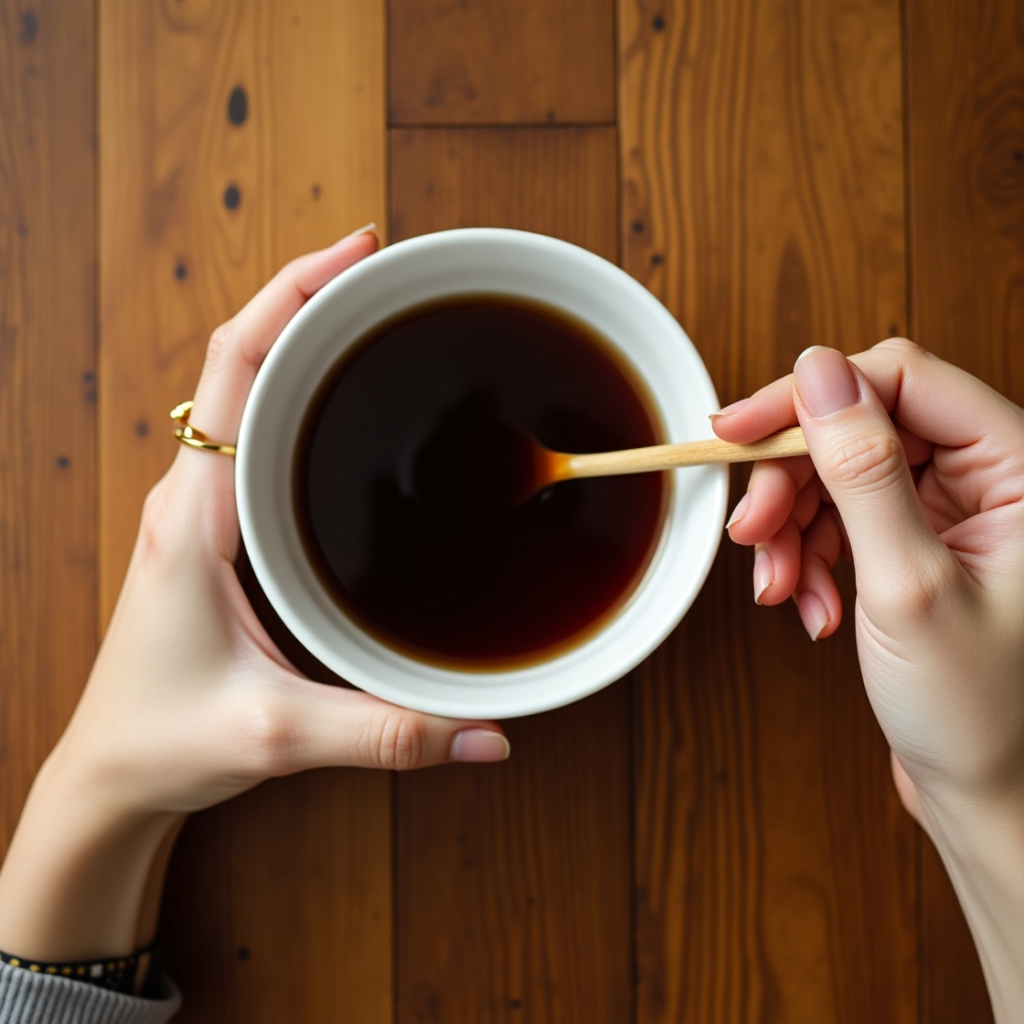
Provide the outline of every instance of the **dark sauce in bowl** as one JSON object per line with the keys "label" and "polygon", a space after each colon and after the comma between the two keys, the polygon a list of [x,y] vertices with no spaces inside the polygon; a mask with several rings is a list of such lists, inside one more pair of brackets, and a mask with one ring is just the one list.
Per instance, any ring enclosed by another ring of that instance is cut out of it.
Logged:
{"label": "dark sauce in bowl", "polygon": [[550,449],[571,452],[602,451],[663,443],[658,416],[642,382],[610,343],[584,324],[545,305],[503,296],[477,295],[440,300],[404,311],[352,345],[327,375],[306,412],[294,459],[293,502],[303,546],[324,588],[343,611],[371,636],[405,655],[446,668],[490,671],[530,665],[565,651],[593,635],[627,602],[649,565],[662,533],[671,479],[662,473],[566,481],[511,505],[490,497],[528,468],[518,464],[509,432],[526,431]]}

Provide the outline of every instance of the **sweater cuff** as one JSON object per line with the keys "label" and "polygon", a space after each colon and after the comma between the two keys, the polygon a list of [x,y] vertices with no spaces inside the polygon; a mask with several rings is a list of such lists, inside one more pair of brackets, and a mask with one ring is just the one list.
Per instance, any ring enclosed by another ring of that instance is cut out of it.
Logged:
{"label": "sweater cuff", "polygon": [[47,975],[0,963],[0,1024],[133,1024],[163,1024],[177,1012],[181,1004],[180,994],[171,981],[162,975],[157,998],[147,999],[114,992],[56,975]]}

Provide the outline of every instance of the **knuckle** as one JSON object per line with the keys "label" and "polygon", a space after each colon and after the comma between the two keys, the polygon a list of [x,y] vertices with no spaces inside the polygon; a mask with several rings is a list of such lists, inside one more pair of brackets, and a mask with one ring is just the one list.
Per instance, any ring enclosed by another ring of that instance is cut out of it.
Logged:
{"label": "knuckle", "polygon": [[376,759],[380,767],[403,771],[418,768],[422,763],[426,744],[425,727],[420,719],[400,713],[393,713],[386,716],[382,721],[376,737]]}
{"label": "knuckle", "polygon": [[899,581],[897,585],[892,587],[889,603],[901,616],[914,623],[934,625],[939,607],[943,604],[949,592],[949,581],[943,573],[933,566],[919,563],[912,578]]}
{"label": "knuckle", "polygon": [[959,582],[948,561],[924,556],[914,560],[913,571],[889,574],[881,586],[876,584],[871,602],[883,622],[890,623],[901,623],[903,628],[918,636],[921,630],[928,636],[955,624],[946,620],[952,609],[959,607],[961,596]]}
{"label": "knuckle", "polygon": [[229,320],[215,328],[211,335],[207,348],[206,361],[208,366],[215,366],[223,362],[235,345],[236,333],[233,321]]}
{"label": "knuckle", "polygon": [[291,259],[281,267],[275,278],[280,281],[287,281],[292,287],[297,287],[297,281],[302,269],[307,261],[301,255]]}
{"label": "knuckle", "polygon": [[907,372],[922,369],[924,363],[934,363],[937,357],[914,341],[904,337],[894,337],[885,340],[874,346],[872,350],[881,350]]}
{"label": "knuckle", "polygon": [[922,354],[925,350],[908,338],[900,336],[895,336],[886,339],[880,342],[873,347],[877,349],[883,349],[913,355]]}
{"label": "knuckle", "polygon": [[159,563],[171,557],[169,537],[171,521],[173,517],[170,492],[165,478],[158,482],[148,493],[144,499],[137,542],[140,556],[148,563]]}
{"label": "knuckle", "polygon": [[883,489],[898,479],[906,470],[906,461],[902,446],[895,433],[886,431],[862,436],[847,441],[829,453],[827,464],[829,481],[849,490],[872,491]]}
{"label": "knuckle", "polygon": [[240,722],[240,738],[247,762],[254,775],[265,777],[288,773],[294,749],[295,736],[284,706],[281,701],[271,696],[264,696],[250,700]]}

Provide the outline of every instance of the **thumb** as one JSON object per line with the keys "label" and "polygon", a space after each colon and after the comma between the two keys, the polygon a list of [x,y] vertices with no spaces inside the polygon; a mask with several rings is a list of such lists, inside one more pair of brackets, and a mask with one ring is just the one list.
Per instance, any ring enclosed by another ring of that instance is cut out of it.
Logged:
{"label": "thumb", "polygon": [[877,611],[898,614],[917,604],[908,588],[917,587],[925,600],[945,576],[950,562],[950,555],[925,518],[901,441],[887,412],[865,375],[838,350],[813,346],[799,357],[794,368],[794,403],[816,471],[838,509],[849,540],[856,571],[858,595]]}
{"label": "thumb", "polygon": [[271,690],[266,701],[249,700],[249,718],[256,721],[246,745],[257,758],[257,775],[283,775],[318,767],[351,766],[405,770],[452,762],[493,762],[507,759],[511,747],[496,723],[453,719],[421,713],[385,702],[363,691],[329,686],[281,673],[285,685]]}

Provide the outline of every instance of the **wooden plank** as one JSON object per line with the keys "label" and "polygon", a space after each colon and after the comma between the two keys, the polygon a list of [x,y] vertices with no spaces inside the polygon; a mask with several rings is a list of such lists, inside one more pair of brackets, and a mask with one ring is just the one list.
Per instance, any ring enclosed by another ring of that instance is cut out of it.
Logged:
{"label": "wooden plank", "polygon": [[617,179],[614,128],[449,129],[393,129],[390,134],[392,207],[391,233],[396,240],[446,228],[477,226],[501,226],[546,233],[568,240],[614,260],[618,250],[618,232],[613,212],[617,209]]}
{"label": "wooden plank", "polygon": [[[507,723],[514,755],[501,766],[457,766],[398,778],[397,816],[397,996],[399,1021],[580,1021],[620,1024],[632,1015],[629,887],[629,687],[622,682],[589,699],[559,711]],[[547,231],[615,259],[616,154],[615,129],[393,130],[392,135],[392,228],[396,238],[454,226],[491,225]]]}
{"label": "wooden plank", "polygon": [[613,123],[616,119],[615,86],[614,4],[612,0],[473,0],[453,4],[447,0],[390,0],[389,36],[390,118],[392,125],[571,124]]}
{"label": "wooden plank", "polygon": [[933,5],[911,0],[907,4],[908,115],[911,287],[914,336],[923,346],[977,375],[1018,403],[1024,403],[1024,214],[1021,185],[1024,174],[1024,112],[1020,95],[1024,72],[1024,10],[1019,3],[990,0],[974,5]]}
{"label": "wooden plank", "polygon": [[[976,374],[1016,402],[1024,404],[1024,118],[1020,93],[1024,74],[1024,8],[1018,3],[987,2],[973,5],[936,5],[910,0],[906,20],[912,337],[930,350]],[[926,842],[922,859],[923,1021],[932,1024],[992,1020],[979,961],[956,898],[933,846]]]}
{"label": "wooden plank", "polygon": [[[850,620],[835,638],[812,648],[792,607],[757,609],[750,598],[751,557],[725,543],[711,578],[681,628],[636,674],[636,837],[638,1022],[916,1021],[915,830],[899,805],[888,773],[887,750],[860,685]],[[899,3],[894,0],[792,4],[783,1],[661,4],[626,0],[620,5],[621,135],[625,267],[666,302],[691,334],[725,403],[789,371],[798,352],[814,342],[856,352],[906,327]],[[742,493],[747,475],[736,471],[733,501]],[[844,585],[847,608],[853,607],[850,575]]]}
{"label": "wooden plank", "polygon": [[[128,0],[100,0],[101,287],[100,448],[101,613],[105,619],[112,608],[132,544],[143,496],[175,455],[166,410],[193,391],[208,336],[291,256],[330,242],[370,220],[385,221],[384,0],[269,0],[215,4],[138,4]],[[285,990],[294,1019],[384,1021],[392,1016],[390,779],[382,774],[338,771],[258,789],[238,804],[202,815],[183,835],[168,894],[167,956],[187,995],[182,1021],[278,1021]],[[307,933],[282,935],[281,900],[291,893],[315,900],[318,889],[334,895],[324,905],[350,907],[349,913],[311,916]],[[316,882],[304,871],[316,864]]]}
{"label": "wooden plank", "polygon": [[85,681],[96,651],[95,248],[94,34],[91,2],[50,0],[28,6],[3,0],[0,4],[0,435],[0,735],[0,857],[5,853],[33,777],[63,729]]}
{"label": "wooden plank", "polygon": [[392,934],[391,779],[383,773],[373,776],[351,773],[323,769],[286,780],[275,780],[229,804],[233,906],[233,991],[235,1020],[274,1023],[292,1020],[323,1022],[349,1021],[389,1022],[393,1021]]}
{"label": "wooden plank", "polygon": [[632,990],[630,964],[628,683],[622,682],[571,708],[506,723],[514,756],[503,766],[461,766],[399,778],[397,836],[398,860],[397,909],[398,1021],[442,1023],[473,1021],[581,1021],[616,1024],[632,1019]]}

